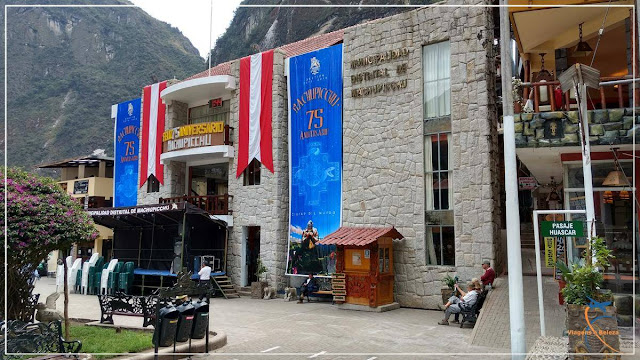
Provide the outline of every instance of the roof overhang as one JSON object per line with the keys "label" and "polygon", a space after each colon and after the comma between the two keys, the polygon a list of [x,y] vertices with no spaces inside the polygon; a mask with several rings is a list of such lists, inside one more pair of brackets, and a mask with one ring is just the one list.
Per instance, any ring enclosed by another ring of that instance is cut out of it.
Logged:
{"label": "roof overhang", "polygon": [[201,209],[188,203],[183,202],[179,203],[144,205],[132,207],[87,209],[88,214],[92,217],[95,223],[112,229],[123,228],[151,227],[158,226],[175,225],[181,223],[185,214],[190,215],[201,215],[203,219],[222,225],[227,226],[223,221],[210,217],[208,213]]}
{"label": "roof overhang", "polygon": [[[583,22],[583,39],[587,40],[597,36],[607,12],[605,27],[605,33],[609,29],[622,25],[625,19],[630,17],[630,11],[633,0],[602,1],[582,0],[578,1],[572,0],[555,1],[551,0],[540,1],[518,0],[512,0],[509,4],[510,19],[519,50],[522,54],[531,53],[548,53],[561,48],[571,48],[579,42],[578,25]],[[569,7],[552,7],[555,5],[582,5]],[[523,5],[543,5],[546,7],[529,7]]]}
{"label": "roof overhang", "polygon": [[[549,147],[527,148],[517,148],[516,153],[518,157],[526,166],[540,184],[550,183],[553,176],[555,183],[562,182],[563,176],[563,165],[561,159],[561,154],[578,153],[582,152],[581,146],[566,146],[562,147]],[[591,145],[591,153],[600,152],[611,152],[611,147],[607,145]],[[622,151],[632,151],[633,145],[614,145]]]}
{"label": "roof overhang", "polygon": [[235,78],[229,75],[216,75],[211,76],[196,78],[189,80],[183,81],[168,87],[161,92],[161,97],[166,103],[169,101],[178,101],[189,104],[201,103],[215,98],[222,97],[227,94],[236,89],[236,83]]}
{"label": "roof overhang", "polygon": [[361,246],[365,246],[374,242],[381,238],[385,238],[400,239],[405,238],[393,227],[341,227],[318,242],[318,243],[324,245]]}
{"label": "roof overhang", "polygon": [[164,165],[170,161],[189,162],[205,160],[211,159],[214,155],[223,158],[234,158],[234,148],[230,145],[215,145],[213,146],[206,146],[174,151],[166,152],[161,154],[160,159]]}

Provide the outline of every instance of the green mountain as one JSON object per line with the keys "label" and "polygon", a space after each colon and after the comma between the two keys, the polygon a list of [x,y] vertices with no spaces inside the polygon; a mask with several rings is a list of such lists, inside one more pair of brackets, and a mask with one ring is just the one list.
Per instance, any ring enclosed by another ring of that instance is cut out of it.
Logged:
{"label": "green mountain", "polygon": [[[205,63],[188,39],[177,29],[150,16],[138,8],[12,8],[7,12],[7,72],[8,76],[7,155],[9,165],[30,168],[44,162],[90,153],[97,149],[105,149],[107,154],[113,155],[113,122],[110,116],[112,104],[139,97],[143,87],[156,81],[174,78],[181,79],[205,69]],[[130,4],[123,0],[99,1],[92,0],[60,1],[42,0],[38,4]],[[5,5],[8,1],[0,0],[0,4]]]}
{"label": "green mountain", "polygon": [[[279,5],[283,7],[240,7],[236,10],[234,18],[224,34],[217,39],[215,47],[212,51],[212,64],[217,64],[290,43],[310,37],[340,29],[378,18],[389,16],[414,8],[408,7],[394,7],[394,5],[422,5],[435,2],[435,0],[282,0],[243,0],[241,5]],[[287,5],[320,5],[326,7],[287,7]],[[389,5],[386,7],[370,7],[366,5]],[[353,5],[353,7],[339,7],[335,5]]]}

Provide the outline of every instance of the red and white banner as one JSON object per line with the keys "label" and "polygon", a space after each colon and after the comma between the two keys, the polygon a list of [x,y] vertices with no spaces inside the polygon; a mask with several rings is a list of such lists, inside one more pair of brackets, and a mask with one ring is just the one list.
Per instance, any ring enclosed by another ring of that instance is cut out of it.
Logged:
{"label": "red and white banner", "polygon": [[142,187],[150,175],[154,175],[162,185],[163,183],[163,166],[160,162],[160,157],[162,150],[162,136],[165,126],[165,107],[160,96],[161,91],[166,88],[168,82],[165,81],[147,86],[143,89],[143,108],[142,131],[142,137],[140,167],[140,187]]}
{"label": "red and white banner", "polygon": [[253,159],[257,159],[268,169],[273,173],[272,136],[272,90],[273,68],[273,50],[240,59],[239,109],[239,142],[237,172],[237,179]]}

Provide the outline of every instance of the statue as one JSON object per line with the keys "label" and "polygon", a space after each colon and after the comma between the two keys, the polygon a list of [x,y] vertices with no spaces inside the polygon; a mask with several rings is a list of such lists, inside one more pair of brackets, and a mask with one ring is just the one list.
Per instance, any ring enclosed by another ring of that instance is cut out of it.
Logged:
{"label": "statue", "polygon": [[56,302],[60,295],[58,292],[54,292],[46,298],[46,304],[40,303],[36,305],[37,312],[35,317],[37,321],[44,322],[48,323],[49,322],[57,320],[63,321],[64,318],[60,311],[56,311]]}

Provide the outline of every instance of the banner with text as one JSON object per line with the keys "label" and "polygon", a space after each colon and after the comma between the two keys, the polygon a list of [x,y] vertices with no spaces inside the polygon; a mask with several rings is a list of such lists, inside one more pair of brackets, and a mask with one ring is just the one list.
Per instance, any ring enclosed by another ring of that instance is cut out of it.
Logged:
{"label": "banner with text", "polygon": [[141,98],[132,100],[115,105],[113,105],[112,111],[112,117],[115,117],[114,146],[114,168],[113,179],[114,187],[113,206],[118,207],[137,206],[137,190],[138,168],[139,157]]}
{"label": "banner with text", "polygon": [[342,91],[343,87],[342,44],[287,59],[288,63],[289,117],[289,141],[290,219],[287,274],[306,274],[311,273],[325,275],[335,272],[336,261],[335,246],[329,246],[316,244],[319,240],[338,229],[341,224],[342,188]]}

